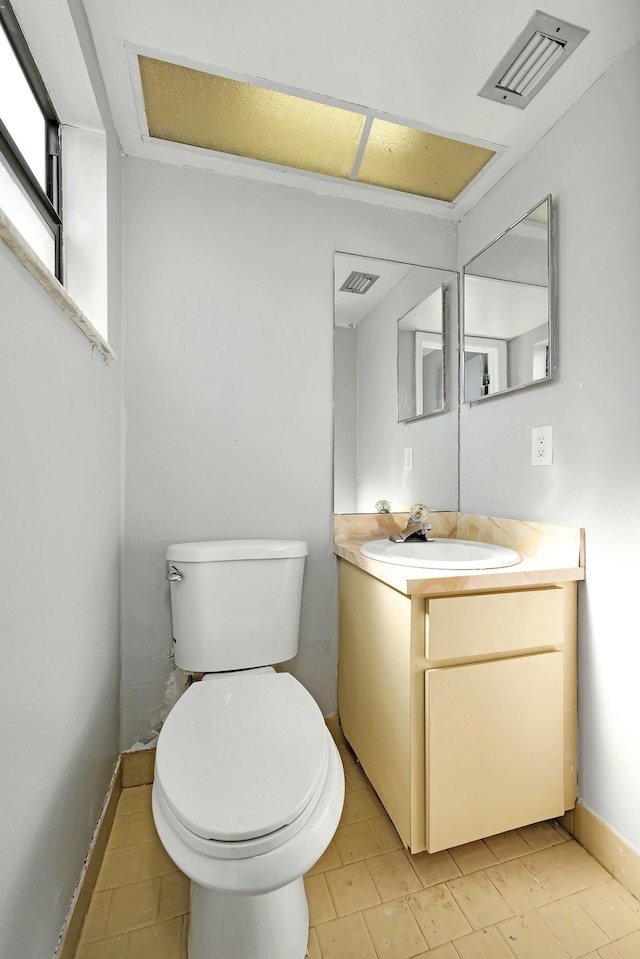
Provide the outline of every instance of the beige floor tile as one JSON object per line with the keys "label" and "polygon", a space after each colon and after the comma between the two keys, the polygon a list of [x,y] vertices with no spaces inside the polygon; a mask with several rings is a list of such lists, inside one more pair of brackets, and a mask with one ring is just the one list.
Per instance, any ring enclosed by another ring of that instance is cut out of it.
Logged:
{"label": "beige floor tile", "polygon": [[151,840],[159,840],[151,811],[139,811],[128,815],[129,823],[126,836],[126,845],[130,845]]}
{"label": "beige floor tile", "polygon": [[577,841],[573,840],[554,847],[557,856],[569,864],[575,873],[588,885],[594,885],[598,883],[607,881],[612,877]]}
{"label": "beige floor tile", "polygon": [[309,908],[309,923],[312,926],[337,918],[337,914],[333,904],[324,874],[317,875],[305,877],[304,882]]}
{"label": "beige floor tile", "polygon": [[485,873],[508,904],[515,914],[533,909],[549,902],[551,897],[540,885],[532,874],[528,871],[520,860],[511,860],[486,869]]}
{"label": "beige floor tile", "polygon": [[361,767],[357,762],[344,767],[346,786],[347,791],[351,791],[370,786],[370,783]]}
{"label": "beige floor tile", "polygon": [[520,835],[532,849],[536,851],[556,844],[564,842],[569,838],[569,834],[563,829],[552,822],[541,822],[522,827],[517,830]]}
{"label": "beige floor tile", "polygon": [[602,958],[599,953],[595,952],[591,952],[579,958],[582,959],[602,959]]}
{"label": "beige floor tile", "polygon": [[432,854],[426,852],[409,856],[413,867],[421,879],[423,886],[427,887],[438,884],[461,875],[460,870],[446,850]]}
{"label": "beige floor tile", "polygon": [[640,901],[615,878],[608,877],[607,883],[634,912],[640,913]]}
{"label": "beige floor tile", "polygon": [[160,890],[158,916],[158,920],[162,921],[186,914],[189,910],[190,884],[188,877],[177,871],[164,876],[160,880]]}
{"label": "beige floor tile", "polygon": [[123,789],[120,795],[117,807],[116,815],[122,815],[135,812],[144,811],[150,811],[151,807],[151,785],[142,785]]}
{"label": "beige floor tile", "polygon": [[353,752],[350,748],[347,743],[339,744],[338,747],[343,764],[345,766],[356,763],[356,758]]}
{"label": "beige floor tile", "polygon": [[493,925],[458,939],[455,942],[455,949],[460,959],[513,959],[513,954],[498,931]]}
{"label": "beige floor tile", "polygon": [[379,959],[409,959],[418,953],[427,950],[428,946],[405,900],[398,900],[365,910],[362,914]]}
{"label": "beige floor tile", "polygon": [[318,861],[307,873],[308,876],[317,874],[342,865],[343,863],[337,847],[334,838]]}
{"label": "beige floor tile", "polygon": [[170,920],[152,925],[130,933],[129,951],[130,959],[181,959],[183,954],[182,939],[182,917],[177,917]]}
{"label": "beige floor tile", "polygon": [[422,889],[422,883],[413,869],[403,850],[397,850],[367,859],[366,864],[383,902],[397,899]]}
{"label": "beige floor tile", "polygon": [[434,948],[444,943],[449,942],[472,931],[471,927],[451,894],[445,885],[441,884],[424,890],[419,893],[407,897],[408,904],[430,948]]}
{"label": "beige floor tile", "polygon": [[519,860],[548,894],[552,900],[559,899],[584,889],[589,884],[566,861],[557,854],[556,847],[553,846],[523,857]]}
{"label": "beige floor tile", "polygon": [[316,928],[310,928],[306,955],[308,959],[322,959]]}
{"label": "beige floor tile", "polygon": [[413,958],[416,959],[459,959],[459,955],[454,947],[451,943],[446,943],[428,952]]}
{"label": "beige floor tile", "polygon": [[498,924],[498,930],[509,947],[518,959],[569,959],[569,954],[557,941],[553,934],[536,912],[528,912]]}
{"label": "beige floor tile", "polygon": [[91,941],[104,938],[106,934],[106,927],[112,900],[114,893],[113,889],[104,891],[95,891],[92,895],[86,917],[83,926],[81,934],[81,941]]}
{"label": "beige floor tile", "polygon": [[484,839],[485,843],[498,861],[504,861],[528,854],[531,850],[531,848],[515,829],[511,831],[499,834]]}
{"label": "beige floor tile", "polygon": [[602,959],[638,959],[640,956],[640,931],[633,933],[605,946],[601,947],[598,951]]}
{"label": "beige floor tile", "polygon": [[131,953],[129,949],[129,942],[130,934],[126,933],[118,936],[93,942],[81,943],[76,953],[75,959],[131,959]]}
{"label": "beige floor tile", "polygon": [[477,930],[494,924],[501,920],[513,915],[512,910],[483,871],[448,881],[446,884],[473,929]]}
{"label": "beige floor tile", "polygon": [[356,862],[324,873],[338,918],[380,903],[380,898],[370,874],[364,862]]}
{"label": "beige floor tile", "polygon": [[604,883],[576,894],[575,898],[585,910],[590,917],[601,927],[611,940],[624,937],[635,931],[640,929],[640,915],[631,908],[616,892],[609,884]]}
{"label": "beige floor tile", "polygon": [[321,951],[322,959],[377,959],[376,953],[361,913],[346,916],[321,925],[316,928]]}
{"label": "beige floor tile", "polygon": [[498,860],[482,840],[479,840],[474,842],[451,848],[449,852],[462,874],[466,874],[483,869],[488,866],[495,864]]}
{"label": "beige floor tile", "polygon": [[131,885],[120,887],[114,890],[106,925],[105,936],[112,936],[147,925],[152,924],[158,921],[158,908],[160,893],[160,879],[153,879]]}
{"label": "beige floor tile", "polygon": [[380,816],[379,806],[377,804],[372,790],[368,788],[363,788],[346,793],[342,815],[340,821],[340,825],[345,825],[353,822],[372,818],[376,818]]}
{"label": "beige floor tile", "polygon": [[577,959],[589,951],[593,951],[608,942],[608,937],[590,917],[575,899],[564,899],[541,907],[536,911],[573,959]]}
{"label": "beige floor tile", "polygon": [[371,823],[375,820],[362,820],[338,827],[334,840],[341,862],[345,864],[365,859],[365,858],[379,855],[382,851],[376,837],[371,828]]}
{"label": "beige floor tile", "polygon": [[369,826],[378,843],[381,852],[387,852],[404,846],[393,824],[389,818],[386,814],[368,820]]}
{"label": "beige floor tile", "polygon": [[107,845],[107,849],[119,848],[125,845],[126,841],[126,835],[129,824],[129,817],[116,815],[110,833]]}
{"label": "beige floor tile", "polygon": [[96,889],[106,889],[137,882],[143,878],[142,871],[144,847],[141,843],[131,847],[123,847],[106,850],[96,883]]}
{"label": "beige floor tile", "polygon": [[177,867],[173,861],[166,852],[160,841],[150,841],[145,843],[130,847],[130,851],[141,849],[143,855],[142,864],[142,869],[140,879],[152,878],[177,871]]}

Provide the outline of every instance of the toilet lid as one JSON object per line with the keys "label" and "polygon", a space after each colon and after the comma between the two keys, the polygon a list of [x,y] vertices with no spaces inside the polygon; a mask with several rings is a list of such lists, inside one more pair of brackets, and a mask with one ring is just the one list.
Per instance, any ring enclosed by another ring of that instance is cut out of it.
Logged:
{"label": "toilet lid", "polygon": [[264,836],[294,821],[306,808],[326,776],[329,756],[327,730],[320,710],[305,688],[288,673],[219,676],[216,681],[194,683],[172,709],[160,733],[156,755],[156,775],[169,807],[186,828],[202,838],[223,841],[242,841]]}

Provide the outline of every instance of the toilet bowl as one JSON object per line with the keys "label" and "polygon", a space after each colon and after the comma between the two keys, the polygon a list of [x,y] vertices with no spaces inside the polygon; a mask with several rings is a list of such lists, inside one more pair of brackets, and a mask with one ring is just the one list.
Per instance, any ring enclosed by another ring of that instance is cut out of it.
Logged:
{"label": "toilet bowl", "polygon": [[344,798],[344,777],[339,753],[313,698],[293,676],[269,668],[211,675],[189,687],[170,713],[159,735],[152,799],[153,814],[160,839],[174,862],[192,880],[188,959],[303,959],[307,948],[308,912],[302,877],[326,849],[338,825]]}

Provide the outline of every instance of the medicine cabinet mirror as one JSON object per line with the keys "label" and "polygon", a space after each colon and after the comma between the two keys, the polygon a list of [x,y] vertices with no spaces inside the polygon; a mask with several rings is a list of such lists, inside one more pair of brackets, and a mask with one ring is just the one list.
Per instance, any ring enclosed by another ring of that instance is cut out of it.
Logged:
{"label": "medicine cabinet mirror", "polygon": [[457,396],[457,352],[449,349],[449,330],[458,328],[458,272],[353,254],[336,252],[334,258],[335,355],[334,432],[334,512],[339,513],[374,512],[377,501],[388,500],[392,511],[404,511],[411,503],[428,501],[431,508],[454,509],[457,501],[457,403],[450,400]]}
{"label": "medicine cabinet mirror", "polygon": [[463,344],[462,370],[464,403],[475,402],[497,394],[509,392],[552,379],[556,363],[554,297],[553,242],[551,195],[549,196],[463,266]]}

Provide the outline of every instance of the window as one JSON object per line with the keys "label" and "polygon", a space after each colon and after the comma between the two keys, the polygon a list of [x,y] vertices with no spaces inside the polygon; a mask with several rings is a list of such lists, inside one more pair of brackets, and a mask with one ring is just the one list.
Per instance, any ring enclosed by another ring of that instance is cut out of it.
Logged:
{"label": "window", "polygon": [[60,123],[16,18],[7,0],[0,3],[0,207],[54,275],[62,282],[62,239],[60,165]]}

